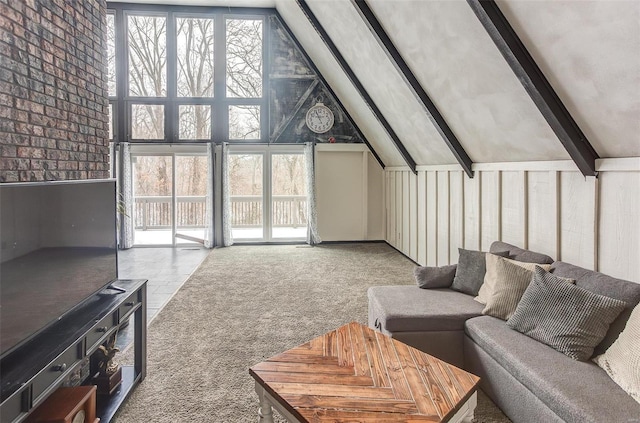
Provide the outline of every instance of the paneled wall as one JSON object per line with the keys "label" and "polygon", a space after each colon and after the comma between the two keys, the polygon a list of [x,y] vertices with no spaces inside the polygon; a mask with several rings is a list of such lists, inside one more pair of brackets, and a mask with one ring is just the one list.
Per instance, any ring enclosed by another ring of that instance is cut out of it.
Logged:
{"label": "paneled wall", "polygon": [[486,251],[495,239],[548,254],[556,259],[640,283],[640,158],[598,160],[599,178],[583,176],[571,161],[474,164],[475,177],[470,180],[458,166],[419,166],[417,175],[405,168],[388,168],[385,172],[386,238],[389,243],[420,264],[432,266],[456,263],[458,259],[458,247]]}

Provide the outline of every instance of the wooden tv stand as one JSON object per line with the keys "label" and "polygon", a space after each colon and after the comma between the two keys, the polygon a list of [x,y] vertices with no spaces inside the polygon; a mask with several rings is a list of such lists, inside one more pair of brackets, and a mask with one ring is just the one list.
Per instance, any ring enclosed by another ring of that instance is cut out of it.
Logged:
{"label": "wooden tv stand", "polygon": [[0,361],[1,400],[0,407],[0,423],[17,423],[21,422],[72,375],[77,372],[98,347],[134,316],[134,365],[122,367],[122,384],[111,396],[99,396],[97,403],[97,415],[102,423],[108,423],[135,386],[146,377],[146,330],[147,323],[146,300],[146,280],[117,280],[112,284],[127,291],[123,293],[114,290],[106,289],[90,298],[87,302],[39,334],[35,338]]}

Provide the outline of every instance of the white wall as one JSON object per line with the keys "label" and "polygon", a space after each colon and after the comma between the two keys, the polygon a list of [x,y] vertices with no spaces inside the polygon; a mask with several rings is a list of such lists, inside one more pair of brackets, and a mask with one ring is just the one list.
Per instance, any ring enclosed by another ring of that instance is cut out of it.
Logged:
{"label": "white wall", "polygon": [[458,247],[486,251],[494,240],[501,240],[522,247],[545,253],[556,259],[640,283],[640,158],[598,159],[599,178],[583,177],[571,161],[474,164],[475,177],[471,180],[456,166],[419,166],[417,176],[405,168],[387,168],[385,175],[387,242],[420,264],[432,266],[458,262]]}
{"label": "white wall", "polygon": [[323,241],[384,240],[383,221],[383,170],[372,156],[365,145],[341,144],[324,144],[316,146],[316,177],[318,224],[319,233]]}

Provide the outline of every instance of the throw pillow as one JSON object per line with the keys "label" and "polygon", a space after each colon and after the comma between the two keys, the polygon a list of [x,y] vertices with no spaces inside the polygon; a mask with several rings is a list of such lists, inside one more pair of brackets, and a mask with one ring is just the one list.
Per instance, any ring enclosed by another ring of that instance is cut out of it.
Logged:
{"label": "throw pillow", "polygon": [[513,315],[507,322],[508,326],[559,351],[576,360],[585,361],[593,355],[594,348],[604,337],[611,323],[625,307],[625,302],[593,293],[585,289],[569,283],[536,266],[533,279],[525,291]]}
{"label": "throw pillow", "polygon": [[490,258],[488,255],[487,260],[487,277],[490,273],[490,267],[493,278],[493,291],[486,301],[486,306],[481,313],[506,320],[512,316],[521,298],[531,281],[535,270],[519,265],[512,260],[501,257]]}
{"label": "throw pillow", "polygon": [[[455,275],[451,288],[452,289],[471,295],[476,296],[483,282],[486,269],[486,261],[485,257],[488,253],[479,251],[467,250],[459,248],[459,258]],[[507,251],[495,254],[504,257],[509,256]]]}
{"label": "throw pillow", "polygon": [[545,254],[535,252],[530,250],[526,250],[510,244],[500,241],[494,241],[490,247],[489,252],[494,254],[498,251],[508,251],[509,255],[508,258],[522,262],[546,264],[554,264],[554,259]]}
{"label": "throw pillow", "polygon": [[[480,288],[478,294],[474,299],[483,304],[487,304],[489,298],[494,294],[496,282],[498,278],[496,271],[496,267],[499,257],[492,253],[486,256],[486,272],[483,283]],[[507,259],[511,263],[519,266],[531,272],[527,286],[533,275],[533,272],[536,266],[541,266],[544,270],[549,271],[552,265],[548,264],[540,264],[518,261]]]}
{"label": "throw pillow", "polygon": [[634,309],[626,324],[626,326],[617,339],[605,353],[594,358],[594,362],[604,369],[607,374],[623,389],[640,404],[640,304],[634,308]]}
{"label": "throw pillow", "polygon": [[414,275],[417,285],[421,288],[425,289],[446,288],[450,287],[455,275],[457,265],[453,265],[434,267],[417,266],[414,270]]}

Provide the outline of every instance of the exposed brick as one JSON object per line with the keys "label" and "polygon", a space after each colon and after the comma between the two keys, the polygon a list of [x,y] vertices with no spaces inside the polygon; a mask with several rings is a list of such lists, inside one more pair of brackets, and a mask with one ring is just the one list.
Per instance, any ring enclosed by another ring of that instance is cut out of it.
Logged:
{"label": "exposed brick", "polygon": [[0,157],[7,158],[13,157],[17,157],[17,148],[16,146],[6,145],[0,145]]}
{"label": "exposed brick", "polygon": [[[61,169],[60,163],[52,160],[39,160],[35,159],[30,162],[31,170],[43,170],[56,169]],[[77,169],[77,163],[73,162],[76,166]],[[73,167],[69,169],[76,170]]]}
{"label": "exposed brick", "polygon": [[0,182],[69,179],[104,178],[109,176],[108,137],[108,107],[106,107],[107,79],[104,68],[104,35],[106,1],[28,0],[5,2],[0,2],[0,101],[0,140]]}
{"label": "exposed brick", "polygon": [[2,169],[0,172],[0,182],[16,182],[20,181],[19,176],[19,172],[15,170],[6,170]]}
{"label": "exposed brick", "polygon": [[[45,177],[45,171],[20,171],[19,174],[19,180],[22,181],[42,181],[46,180]],[[60,179],[64,179],[62,178],[57,178]]]}
{"label": "exposed brick", "polygon": [[21,147],[23,146],[17,148],[17,157],[21,158],[40,159],[45,158],[46,153],[44,149],[40,148],[28,147]]}
{"label": "exposed brick", "polygon": [[49,139],[47,138],[42,138],[34,136],[35,137],[31,137],[30,145],[33,147],[36,147],[48,149],[56,149],[57,147],[56,140]]}
{"label": "exposed brick", "polygon": [[78,170],[80,165],[86,164],[84,162],[80,163],[76,161],[58,161],[57,164],[57,168],[61,170]]}
{"label": "exposed brick", "polygon": [[46,155],[47,158],[51,160],[70,160],[71,153],[70,151],[62,150],[47,150]]}

